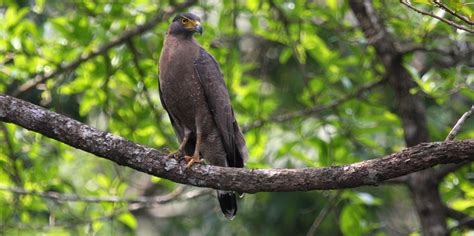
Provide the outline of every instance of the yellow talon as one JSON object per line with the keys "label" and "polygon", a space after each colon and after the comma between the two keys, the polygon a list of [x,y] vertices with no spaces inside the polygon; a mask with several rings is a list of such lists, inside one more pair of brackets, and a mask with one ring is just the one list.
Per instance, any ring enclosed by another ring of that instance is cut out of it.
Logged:
{"label": "yellow talon", "polygon": [[200,155],[194,156],[195,155],[191,156],[186,156],[184,157],[186,162],[187,162],[186,168],[192,167],[191,166],[195,163],[202,163],[202,161],[199,156]]}

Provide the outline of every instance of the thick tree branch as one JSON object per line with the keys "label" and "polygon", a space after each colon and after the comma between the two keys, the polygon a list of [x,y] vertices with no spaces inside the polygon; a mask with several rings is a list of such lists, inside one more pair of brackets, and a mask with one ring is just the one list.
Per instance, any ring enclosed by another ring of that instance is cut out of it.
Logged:
{"label": "thick tree branch", "polygon": [[167,158],[167,152],[136,144],[124,138],[92,128],[68,117],[49,111],[30,103],[5,95],[0,95],[0,121],[13,123],[69,145],[139,171],[180,183],[197,186],[251,193],[266,191],[306,191],[320,189],[335,189],[350,188],[365,185],[376,185],[386,180],[431,167],[439,164],[454,163],[474,160],[474,139],[452,142],[444,142],[424,143],[401,151],[382,158],[365,161],[349,165],[320,168],[285,169],[251,169],[229,168],[198,164],[186,170],[184,161],[178,161],[173,158]]}
{"label": "thick tree branch", "polygon": [[74,60],[68,64],[60,66],[53,71],[49,73],[39,73],[31,77],[34,78],[30,80],[18,87],[18,89],[12,92],[12,96],[18,96],[29,91],[37,85],[57,76],[65,72],[73,70],[79,66],[86,61],[87,61],[105,53],[107,51],[117,46],[125,43],[133,37],[144,33],[154,28],[156,25],[177,12],[186,8],[192,5],[198,1],[195,0],[189,0],[172,8],[161,11],[154,16],[148,21],[143,24],[133,28],[124,31],[121,35],[114,39],[109,42],[105,43],[99,47],[95,50],[88,54],[80,55]]}

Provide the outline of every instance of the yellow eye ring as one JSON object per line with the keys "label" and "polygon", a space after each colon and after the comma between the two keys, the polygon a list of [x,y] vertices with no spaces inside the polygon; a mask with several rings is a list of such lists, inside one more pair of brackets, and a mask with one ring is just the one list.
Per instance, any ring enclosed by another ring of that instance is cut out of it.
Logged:
{"label": "yellow eye ring", "polygon": [[188,23],[189,20],[185,18],[183,18],[182,20],[181,18],[181,23],[184,24]]}

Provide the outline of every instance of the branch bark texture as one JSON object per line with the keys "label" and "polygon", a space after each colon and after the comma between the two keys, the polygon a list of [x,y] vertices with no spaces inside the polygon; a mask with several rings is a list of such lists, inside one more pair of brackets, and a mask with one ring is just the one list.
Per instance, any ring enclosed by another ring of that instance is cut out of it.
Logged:
{"label": "branch bark texture", "polygon": [[424,143],[403,150],[385,157],[361,162],[349,165],[318,168],[286,169],[252,169],[230,168],[196,164],[189,169],[185,169],[185,162],[172,158],[167,158],[167,153],[163,150],[158,150],[134,143],[122,137],[98,130],[67,117],[44,109],[28,102],[5,95],[0,95],[0,121],[13,123],[56,140],[114,162],[155,176],[165,178],[180,183],[197,186],[251,193],[266,191],[272,192],[283,191],[301,191],[350,188],[366,185],[376,185],[386,180],[428,168],[439,164],[454,163],[474,160],[474,139],[455,141]]}

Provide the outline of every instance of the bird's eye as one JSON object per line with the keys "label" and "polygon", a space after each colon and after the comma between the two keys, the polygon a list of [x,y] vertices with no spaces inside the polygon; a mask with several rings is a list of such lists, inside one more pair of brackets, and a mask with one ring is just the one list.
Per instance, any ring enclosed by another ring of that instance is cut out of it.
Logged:
{"label": "bird's eye", "polygon": [[189,20],[185,18],[183,18],[182,20],[181,18],[181,23],[184,24],[188,23]]}

